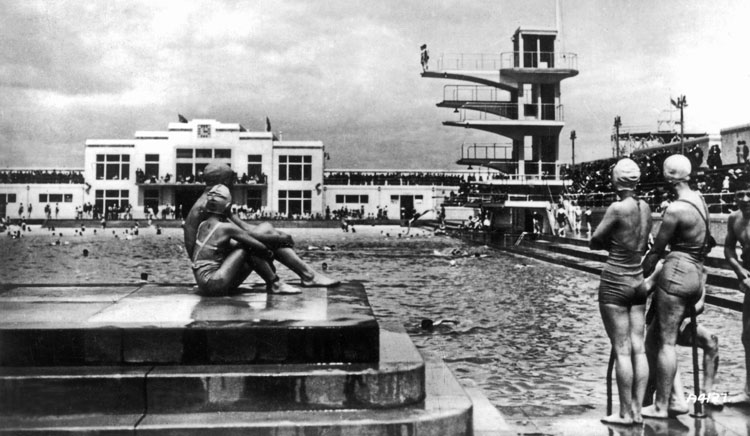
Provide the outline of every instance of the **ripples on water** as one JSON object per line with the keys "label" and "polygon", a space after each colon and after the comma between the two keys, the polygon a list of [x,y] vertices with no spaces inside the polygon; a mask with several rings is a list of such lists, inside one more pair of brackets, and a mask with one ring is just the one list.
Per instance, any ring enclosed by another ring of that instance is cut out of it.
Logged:
{"label": "ripples on water", "polygon": [[[378,315],[395,319],[404,324],[417,346],[441,355],[464,384],[481,386],[492,402],[508,416],[545,416],[583,413],[592,408],[603,409],[606,402],[605,376],[610,347],[602,326],[596,302],[598,278],[593,275],[464,243],[444,237],[385,238],[378,228],[365,228],[355,234],[332,230],[292,230],[301,257],[320,271],[323,261],[329,265],[329,274],[343,279],[364,281]],[[43,283],[130,282],[139,280],[141,272],[148,272],[150,282],[193,282],[182,243],[181,231],[169,229],[157,237],[151,229],[143,229],[140,236],[127,241],[121,229],[116,230],[121,239],[115,239],[110,230],[97,236],[75,237],[72,229],[64,229],[62,239],[40,229],[18,241],[3,236],[0,246],[6,260],[0,268],[0,283]],[[720,332],[721,362],[717,384],[717,392],[738,391],[744,381],[739,313],[710,306],[701,321],[714,332]],[[488,257],[451,259],[434,255],[434,250],[447,250],[453,248],[484,253]],[[679,348],[686,388],[692,387],[689,349]],[[421,329],[422,319],[445,320],[430,331]],[[295,277],[282,267],[279,271],[284,278],[294,283]],[[311,247],[334,246],[332,251],[307,250]],[[57,238],[64,242],[58,246],[50,246]],[[87,258],[81,253],[85,247],[90,253]],[[390,227],[393,236],[401,230]]]}

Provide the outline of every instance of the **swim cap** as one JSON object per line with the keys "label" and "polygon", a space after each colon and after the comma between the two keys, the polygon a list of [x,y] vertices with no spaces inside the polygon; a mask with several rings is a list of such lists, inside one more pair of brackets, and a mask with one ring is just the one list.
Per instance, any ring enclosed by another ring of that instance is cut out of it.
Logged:
{"label": "swim cap", "polygon": [[682,155],[675,154],[675,155],[670,156],[664,161],[663,168],[664,177],[666,181],[672,183],[685,182],[690,179],[690,174],[692,169],[691,164],[688,158]]}
{"label": "swim cap", "polygon": [[617,162],[612,171],[612,181],[617,191],[630,190],[634,190],[640,178],[641,174],[640,169],[636,163],[633,160],[625,158]]}
{"label": "swim cap", "polygon": [[203,172],[203,179],[207,186],[211,186],[219,184],[232,185],[234,180],[234,173],[228,165],[220,163],[210,163],[205,168]]}
{"label": "swim cap", "polygon": [[231,193],[228,187],[222,184],[218,184],[209,190],[208,195],[207,193],[208,200],[206,204],[206,212],[215,214],[224,215],[227,209],[230,207],[232,198]]}

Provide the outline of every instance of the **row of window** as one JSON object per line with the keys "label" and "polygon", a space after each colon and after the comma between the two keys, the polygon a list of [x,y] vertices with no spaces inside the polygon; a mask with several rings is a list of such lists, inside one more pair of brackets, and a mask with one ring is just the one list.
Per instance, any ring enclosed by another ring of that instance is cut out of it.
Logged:
{"label": "row of window", "polygon": [[[96,156],[96,180],[129,180],[130,155],[119,155],[104,154]],[[279,181],[307,181],[312,180],[312,156],[280,155],[279,160]],[[231,149],[177,149],[177,159],[226,159],[231,158]],[[198,174],[203,171],[209,162],[181,162],[176,163],[176,177],[185,179]],[[160,178],[159,154],[146,154],[144,174],[147,180],[152,177]],[[251,178],[262,176],[262,155],[248,155],[247,176]]]}
{"label": "row of window", "polygon": [[[338,204],[365,204],[369,203],[369,195],[338,195],[338,193],[335,197],[335,202]],[[409,196],[413,197],[413,201],[417,204],[421,204],[423,201],[423,195]],[[400,200],[400,195],[390,195],[391,203],[398,204]]]}
{"label": "row of window", "polygon": [[0,194],[0,203],[6,203],[4,204],[12,203],[16,203],[16,194]]}
{"label": "row of window", "polygon": [[58,202],[72,203],[73,199],[73,194],[39,194],[39,202],[42,203],[60,203]]}

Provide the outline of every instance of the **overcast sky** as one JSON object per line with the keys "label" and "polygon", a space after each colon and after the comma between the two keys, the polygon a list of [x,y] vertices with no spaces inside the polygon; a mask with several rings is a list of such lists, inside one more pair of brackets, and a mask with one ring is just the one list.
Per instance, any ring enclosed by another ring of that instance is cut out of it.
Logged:
{"label": "overcast sky", "polygon": [[[264,130],[266,115],[284,139],[322,140],[331,155],[330,168],[455,168],[462,142],[506,142],[502,137],[469,129],[442,126],[441,121],[456,119],[451,109],[436,108],[448,81],[420,78],[419,45],[427,43],[434,60],[442,53],[498,53],[512,50],[511,37],[517,26],[555,27],[555,0],[265,1],[49,1],[0,1],[0,167],[83,167],[84,140],[91,138],[132,138],[136,130],[163,130],[180,115],[240,123],[251,130]],[[564,0],[562,41],[565,51],[578,53],[579,76],[563,81],[562,90],[566,126],[561,135],[561,159],[570,160],[569,130],[577,130],[577,161],[609,156],[613,116],[620,115],[624,125],[655,130],[660,113],[669,107],[669,97],[687,95],[686,129],[716,133],[723,128],[750,122],[750,53],[746,47],[750,37],[750,3],[745,0],[688,1],[684,0]]]}

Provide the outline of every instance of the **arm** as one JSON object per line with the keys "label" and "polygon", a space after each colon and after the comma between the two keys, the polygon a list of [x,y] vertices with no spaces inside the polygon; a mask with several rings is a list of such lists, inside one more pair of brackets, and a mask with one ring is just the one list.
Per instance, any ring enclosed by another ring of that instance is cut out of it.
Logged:
{"label": "arm", "polygon": [[244,245],[254,253],[264,257],[269,258],[273,256],[273,253],[263,244],[256,239],[252,237],[244,230],[230,223],[226,226],[228,235],[233,239],[237,240]]}
{"label": "arm", "polygon": [[650,275],[659,259],[661,258],[669,242],[672,238],[677,227],[679,221],[678,217],[679,211],[676,212],[674,206],[670,206],[666,211],[663,217],[659,232],[655,238],[654,243],[651,249],[646,255],[643,264],[644,275]]}
{"label": "arm", "polygon": [[593,233],[590,241],[589,248],[593,250],[605,250],[609,248],[610,243],[611,233],[615,228],[619,220],[619,215],[617,211],[617,204],[612,204],[606,211],[602,220]]}
{"label": "arm", "polygon": [[725,258],[736,275],[738,279],[746,285],[750,285],[750,272],[742,266],[737,256],[736,250],[737,240],[734,229],[737,215],[733,213],[729,217],[727,227],[727,233],[725,238],[724,253]]}
{"label": "arm", "polygon": [[292,246],[293,242],[290,235],[282,234],[278,234],[260,233],[255,231],[255,226],[252,226],[238,218],[237,216],[229,212],[227,218],[234,224],[244,231],[251,237],[265,244],[276,244]]}

